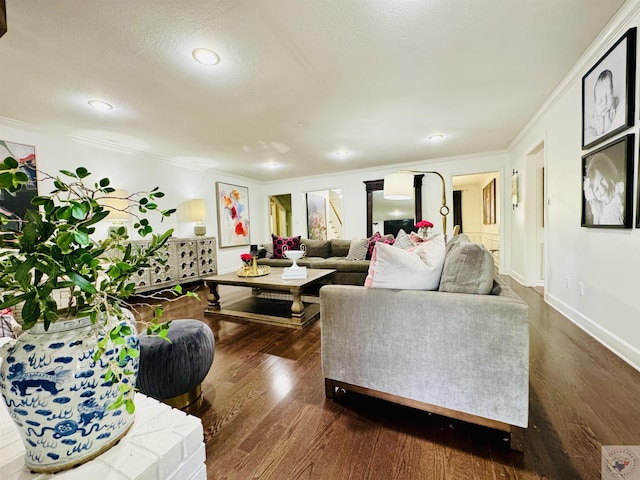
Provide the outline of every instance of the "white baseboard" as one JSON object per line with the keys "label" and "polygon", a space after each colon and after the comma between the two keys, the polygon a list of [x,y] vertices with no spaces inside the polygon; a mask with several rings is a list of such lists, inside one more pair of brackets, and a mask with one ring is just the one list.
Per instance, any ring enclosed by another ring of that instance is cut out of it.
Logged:
{"label": "white baseboard", "polygon": [[515,272],[512,270],[509,271],[509,276],[511,277],[519,283],[524,286],[526,286],[524,282],[524,277],[516,272]]}
{"label": "white baseboard", "polygon": [[640,350],[613,333],[599,325],[557,298],[545,292],[545,299],[547,303],[570,320],[573,323],[605,347],[630,365],[636,370],[640,371]]}

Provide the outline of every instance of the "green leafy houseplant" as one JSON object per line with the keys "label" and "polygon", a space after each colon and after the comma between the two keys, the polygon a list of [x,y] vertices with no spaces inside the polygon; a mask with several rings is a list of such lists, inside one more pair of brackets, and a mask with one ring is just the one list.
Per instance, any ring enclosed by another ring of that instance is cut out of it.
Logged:
{"label": "green leafy houseplant", "polygon": [[[21,231],[7,230],[7,217],[0,215],[2,230],[0,240],[0,309],[22,304],[23,329],[30,329],[39,322],[43,322],[45,330],[60,318],[89,317],[94,324],[112,318],[122,319],[126,317],[127,298],[134,294],[135,286],[130,277],[140,269],[148,266],[151,258],[162,261],[162,250],[173,230],[157,235],[145,215],[152,212],[164,219],[174,213],[175,209],[161,210],[155,201],[165,195],[157,189],[129,195],[127,211],[136,218],[134,226],[142,237],[152,236],[147,246],[134,246],[128,242],[124,227],[118,229],[102,240],[92,240],[96,224],[107,217],[106,199],[115,191],[108,178],[103,178],[92,184],[87,180],[91,173],[81,166],[74,171],[60,170],[59,175],[52,176],[39,171],[40,182],[52,182],[53,190],[48,194],[34,197],[23,221]],[[126,356],[138,356],[138,350],[125,345],[125,338],[133,333],[131,327],[121,323],[99,342],[93,361],[98,360],[105,351],[115,345],[120,347],[120,361],[110,361],[105,380],[120,384],[120,395],[110,407],[119,408],[124,404],[131,414],[134,410],[134,381],[122,381],[133,373],[124,368]],[[0,166],[0,189],[5,194],[13,195],[29,183],[29,177],[15,159],[8,157]],[[162,308],[154,308],[153,320],[147,324],[147,331],[166,338],[168,323],[159,323]],[[69,294],[68,305],[58,305],[54,298],[54,291],[67,290]],[[176,296],[182,293],[179,286],[174,289]]]}

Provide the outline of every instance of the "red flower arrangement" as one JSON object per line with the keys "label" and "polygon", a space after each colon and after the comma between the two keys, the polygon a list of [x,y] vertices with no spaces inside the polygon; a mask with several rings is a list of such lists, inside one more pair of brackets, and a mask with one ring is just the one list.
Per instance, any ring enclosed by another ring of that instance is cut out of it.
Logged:
{"label": "red flower arrangement", "polygon": [[240,255],[240,257],[242,261],[247,263],[251,261],[252,259],[252,255],[248,253],[244,253]]}
{"label": "red flower arrangement", "polygon": [[423,220],[415,224],[416,229],[417,228],[432,228],[433,226],[433,225],[430,221],[424,220]]}

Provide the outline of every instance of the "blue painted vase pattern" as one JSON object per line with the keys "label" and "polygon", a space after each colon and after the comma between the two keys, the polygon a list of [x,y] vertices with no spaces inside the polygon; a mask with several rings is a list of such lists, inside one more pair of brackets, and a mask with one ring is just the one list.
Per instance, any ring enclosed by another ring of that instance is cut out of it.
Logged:
{"label": "blue painted vase pattern", "polygon": [[[119,385],[103,381],[109,358],[118,359],[120,347],[107,351],[96,363],[92,360],[99,339],[116,323],[103,327],[93,325],[88,317],[53,323],[47,332],[40,324],[25,332],[16,340],[0,348],[0,355],[4,360],[0,366],[0,390],[13,420],[19,429],[26,448],[25,464],[34,471],[51,472],[62,470],[84,462],[113,445],[125,434],[133,422],[134,416],[127,413],[125,407],[114,409],[107,408],[119,395]],[[120,364],[137,375],[139,359],[127,356]],[[126,339],[127,346],[138,348],[138,336],[132,335]]]}

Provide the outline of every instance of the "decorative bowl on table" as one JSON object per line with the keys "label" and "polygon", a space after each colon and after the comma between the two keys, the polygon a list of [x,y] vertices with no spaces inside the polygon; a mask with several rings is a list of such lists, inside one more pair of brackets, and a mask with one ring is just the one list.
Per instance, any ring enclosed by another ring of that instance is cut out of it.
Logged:
{"label": "decorative bowl on table", "polygon": [[285,250],[283,253],[287,258],[292,260],[293,262],[292,266],[288,268],[293,269],[297,269],[301,268],[301,267],[297,265],[297,260],[305,256],[306,252],[305,250]]}

